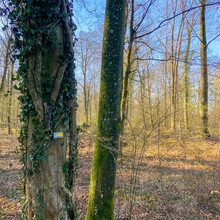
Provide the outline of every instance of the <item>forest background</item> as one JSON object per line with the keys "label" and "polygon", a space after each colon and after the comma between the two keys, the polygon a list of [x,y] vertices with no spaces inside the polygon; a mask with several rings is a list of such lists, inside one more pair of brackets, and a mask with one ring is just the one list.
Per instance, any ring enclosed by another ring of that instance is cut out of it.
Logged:
{"label": "forest background", "polygon": [[[133,17],[130,2],[126,13],[127,17],[124,51],[124,86],[127,72],[127,94],[122,94],[122,116],[123,126],[121,132],[116,189],[116,200],[115,213],[116,219],[130,218],[135,219],[179,219],[183,217],[187,219],[219,219],[220,213],[219,194],[220,184],[220,172],[219,168],[220,152],[219,148],[220,126],[220,35],[219,31],[220,1],[207,1],[206,14],[206,28],[208,67],[208,111],[207,115],[208,124],[205,129],[202,115],[203,107],[202,103],[201,56],[201,38],[199,1],[178,1],[173,0],[163,1],[145,1],[134,1]],[[87,204],[91,162],[93,154],[97,125],[102,46],[102,39],[105,5],[102,1],[76,1],[74,6],[74,20],[77,26],[75,51],[78,107],[77,112],[77,121],[80,139],[79,148],[79,170],[80,174],[77,180],[75,193],[80,219],[84,218]],[[18,81],[14,80],[18,64],[11,59],[11,34],[10,30],[1,31],[0,54],[1,92],[0,105],[1,146],[1,200],[2,208],[0,214],[6,218],[13,218],[20,213],[21,205],[16,201],[20,201],[20,194],[17,189],[20,172],[19,158],[13,153],[18,144],[16,140],[21,125],[18,118],[20,106],[18,99],[19,93],[16,89]],[[2,28],[8,22],[6,18],[1,17]]]}

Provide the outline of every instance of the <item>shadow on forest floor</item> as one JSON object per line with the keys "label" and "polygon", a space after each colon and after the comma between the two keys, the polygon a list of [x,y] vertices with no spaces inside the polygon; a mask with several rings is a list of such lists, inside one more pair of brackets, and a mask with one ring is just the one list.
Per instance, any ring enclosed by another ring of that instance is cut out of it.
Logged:
{"label": "shadow on forest floor", "polygon": [[[123,157],[123,163],[118,162],[118,167],[116,185],[115,211],[116,219],[128,219],[130,211],[131,219],[141,219],[145,220],[158,219],[162,220],[167,219],[183,219],[187,220],[212,219],[220,219],[220,173],[219,152],[220,142],[202,141],[197,142],[187,142],[185,149],[177,144],[173,145],[172,151],[168,149],[170,144],[163,143],[161,147],[161,154],[160,167],[157,152],[157,146],[153,145],[147,148],[142,157],[141,161],[138,166],[136,163],[140,155],[137,152],[137,158],[135,158],[133,149],[127,145]],[[81,220],[85,217],[88,198],[88,194],[92,157],[93,147],[87,147],[91,144],[89,140],[83,139],[79,147],[79,170],[80,176],[77,180],[76,188],[77,190],[75,195]]]}
{"label": "shadow on forest floor", "polygon": [[[149,146],[143,154],[141,162],[137,167],[135,162],[137,161],[132,148],[126,145],[123,163],[119,161],[118,165],[115,194],[115,220],[126,219],[130,216],[132,220],[159,220],[178,219],[189,220],[210,219],[215,220],[220,219],[220,173],[219,154],[220,142],[200,141],[199,143],[187,141],[185,150],[177,145],[172,145],[172,150],[169,149],[170,144],[163,143],[161,147],[161,159],[159,164],[156,145]],[[22,175],[19,160],[19,155],[14,154],[18,143],[15,137],[0,135],[0,219],[15,219],[17,214],[21,211],[20,202],[20,198],[21,194],[18,188],[20,185],[19,181]],[[83,220],[85,216],[87,207],[91,165],[94,149],[94,138],[91,138],[83,136],[80,141],[79,148],[79,174],[76,183],[74,195],[78,212],[78,219]],[[139,155],[137,150],[137,157]]]}
{"label": "shadow on forest floor", "polygon": [[19,189],[20,184],[19,180],[21,179],[22,175],[21,169],[21,165],[19,161],[19,155],[16,154],[15,151],[18,144],[17,138],[13,136],[9,135],[0,135],[0,219],[15,219],[17,215],[19,215],[21,209],[20,204],[21,193]]}

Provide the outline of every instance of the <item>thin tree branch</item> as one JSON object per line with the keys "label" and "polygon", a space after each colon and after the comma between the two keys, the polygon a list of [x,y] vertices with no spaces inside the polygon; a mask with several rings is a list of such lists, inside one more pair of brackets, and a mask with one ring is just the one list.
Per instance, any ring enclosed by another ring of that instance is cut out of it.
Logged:
{"label": "thin tree branch", "polygon": [[165,25],[164,23],[171,20],[176,17],[183,14],[184,13],[194,10],[198,8],[211,6],[215,5],[219,5],[220,4],[220,0],[219,2],[212,3],[204,5],[196,6],[188,9],[176,14],[175,15],[160,22],[158,26],[154,29],[149,32],[143,34],[135,37],[137,40],[137,38],[141,38],[150,34],[154,32]]}
{"label": "thin tree branch", "polygon": [[144,20],[148,12],[150,7],[156,0],[151,0],[147,8],[142,16],[142,17],[139,23],[134,27],[134,31],[136,32]]}
{"label": "thin tree branch", "polygon": [[205,46],[208,46],[209,44],[220,36],[220,34],[219,34],[216,36],[208,42]]}

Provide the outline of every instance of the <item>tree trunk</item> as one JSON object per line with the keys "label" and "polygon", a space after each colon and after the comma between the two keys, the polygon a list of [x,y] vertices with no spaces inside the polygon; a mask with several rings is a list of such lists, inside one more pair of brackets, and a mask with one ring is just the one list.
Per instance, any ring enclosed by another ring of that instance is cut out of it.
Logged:
{"label": "tree trunk", "polygon": [[114,219],[114,197],[115,185],[116,163],[118,151],[118,143],[120,128],[120,118],[122,85],[123,71],[122,73],[123,57],[123,48],[124,30],[125,12],[126,0],[119,1],[117,0],[107,0],[106,7],[103,42],[100,92],[99,104],[98,127],[95,150],[91,173],[88,208],[86,218],[86,220],[102,220],[107,219],[109,220]]}
{"label": "tree trunk", "polygon": [[143,70],[141,75],[141,72],[139,76],[140,80],[140,92],[141,104],[141,108],[143,120],[144,127],[146,130],[147,126],[146,120],[145,117],[145,102],[144,98],[146,91],[145,85],[146,81],[145,71]]}
{"label": "tree trunk", "polygon": [[189,55],[191,39],[191,35],[193,28],[194,20],[194,16],[193,14],[191,25],[189,26],[187,22],[187,44],[186,51],[184,59],[184,120],[185,130],[189,130],[189,123],[188,114],[189,96]]}
{"label": "tree trunk", "polygon": [[148,99],[149,113],[150,117],[150,121],[149,125],[150,123],[152,130],[154,126],[154,121],[152,107],[152,103],[151,92],[151,88],[150,75],[149,66],[149,62],[147,65],[147,83]]}
{"label": "tree trunk", "polygon": [[[171,100],[171,130],[175,131],[176,127],[176,116],[177,112],[178,94],[178,74],[179,60],[181,49],[182,39],[184,23],[184,14],[182,14],[182,17],[178,32],[174,49],[174,38],[175,30],[174,32],[176,21],[175,17],[173,20],[173,21],[171,33],[172,34],[171,45],[171,75],[172,79]],[[175,7],[174,11],[176,14],[177,7],[177,3],[178,1],[175,2]]]}
{"label": "tree trunk", "polygon": [[12,134],[12,121],[11,123],[12,113],[11,109],[12,107],[12,99],[13,83],[13,72],[14,66],[14,62],[13,60],[11,65],[10,80],[10,91],[9,95],[8,108],[8,134]]}
{"label": "tree trunk", "polygon": [[[5,102],[5,99],[1,96],[3,95],[2,93],[4,92],[4,88],[6,83],[6,79],[8,68],[9,59],[10,47],[10,40],[11,36],[10,36],[7,41],[5,54],[4,61],[3,73],[0,86],[0,101],[2,101],[2,106],[6,106],[4,102]],[[7,116],[7,110],[9,109],[5,108],[7,109],[2,108],[1,120],[2,124],[6,124],[7,123],[6,114]],[[5,110],[6,115],[4,113]]]}
{"label": "tree trunk", "polygon": [[[202,131],[203,135],[208,136],[209,136],[208,125],[208,76],[207,57],[207,47],[206,34],[205,15],[205,6],[201,7],[200,8],[200,37],[201,43],[200,42],[201,47],[201,51],[200,53],[201,59],[201,92],[201,113],[202,127]],[[201,0],[201,5],[205,5],[206,1],[207,0]]]}
{"label": "tree trunk", "polygon": [[[42,157],[42,162],[39,163],[39,171],[32,173],[32,168],[34,165],[31,160],[32,158],[32,154],[31,149],[34,147],[32,141],[32,137],[34,133],[35,126],[32,122],[31,118],[29,118],[28,134],[28,138],[26,163],[28,172],[26,175],[25,189],[26,197],[26,210],[27,218],[31,220],[35,217],[39,219],[45,219],[49,220],[58,219],[67,219],[67,211],[66,196],[61,190],[65,185],[65,175],[62,169],[66,161],[66,139],[58,139],[49,141],[48,144],[49,147]],[[61,123],[57,127],[58,131],[62,131],[66,132],[66,131]]]}
{"label": "tree trunk", "polygon": [[174,65],[174,31],[175,21],[175,17],[174,20],[171,31],[171,76],[172,80],[171,87],[171,130],[175,130],[176,124],[176,98],[175,100],[176,94],[176,87],[175,83],[176,81],[176,77]]}
{"label": "tree trunk", "polygon": [[188,110],[189,94],[189,78],[188,74],[189,70],[188,64],[189,52],[191,36],[190,36],[188,32],[187,45],[187,47],[185,56],[184,61],[184,120],[185,130],[187,130],[189,129],[188,122]]}
{"label": "tree trunk", "polygon": [[11,34],[8,39],[6,49],[4,62],[4,66],[2,79],[0,87],[0,94],[3,92],[4,86],[5,81],[8,68],[9,55],[10,49],[10,44]]}
{"label": "tree trunk", "polygon": [[87,87],[86,76],[86,72],[84,75],[84,85],[83,89],[84,95],[84,108],[85,120],[85,124],[87,127],[88,123],[88,110],[87,95]]}
{"label": "tree trunk", "polygon": [[[179,104],[179,73],[179,62],[181,51],[182,39],[183,33],[185,22],[185,17],[183,14],[182,17],[180,27],[178,33],[178,34],[176,42],[175,55],[176,60],[175,63],[175,80],[176,78],[175,85],[176,89],[175,90],[175,100],[176,110],[179,109],[177,110],[181,109],[181,108]],[[181,124],[179,124],[179,127],[181,127]],[[176,116],[178,115],[176,114],[175,114]],[[180,120],[179,121],[180,123]]]}
{"label": "tree trunk", "polygon": [[[168,97],[167,91],[167,87],[168,87],[170,86],[167,86],[168,72],[168,61],[165,61],[163,65],[164,71],[164,83],[163,81],[164,85],[164,113],[165,117],[167,117],[168,113],[167,102],[167,95]],[[168,45],[168,41],[167,30],[166,28],[165,37],[165,44],[162,42],[160,38],[156,35],[158,40],[164,48],[164,58],[165,60],[169,59],[170,55],[169,56]],[[164,121],[164,127],[167,128],[168,128],[168,122],[167,118],[165,118]]]}
{"label": "tree trunk", "polygon": [[[75,169],[77,157],[77,146],[75,93],[76,95],[74,72],[73,31],[74,25],[71,19],[72,13],[70,7],[70,2],[63,0],[59,1],[47,2],[41,0],[31,2],[25,5],[23,1],[15,1],[14,6],[17,11],[18,16],[15,30],[23,34],[19,42],[19,46],[21,45],[19,58],[20,62],[18,73],[22,80],[19,88],[22,95],[19,97],[22,107],[21,119],[23,123],[20,139],[21,143],[22,159],[24,163],[26,206],[26,215],[28,220],[37,219],[53,220],[58,219],[74,219],[74,204],[72,194],[75,175]],[[67,145],[67,137],[69,136],[69,145]],[[67,158],[67,149],[69,152],[69,158]],[[27,32],[24,30],[32,30]]]}
{"label": "tree trunk", "polygon": [[131,0],[131,10],[130,15],[129,34],[129,42],[127,54],[126,61],[125,73],[123,81],[122,97],[121,110],[121,126],[120,135],[121,137],[119,145],[119,154],[121,158],[122,156],[122,151],[123,143],[122,138],[124,134],[124,129],[126,117],[127,116],[126,114],[128,107],[129,83],[129,79],[131,71],[131,60],[132,50],[134,39],[134,35],[135,33],[133,29],[134,4],[134,0]]}
{"label": "tree trunk", "polygon": [[[164,107],[165,117],[167,114],[167,78],[168,72],[167,61],[165,61],[164,64]],[[168,122],[166,118],[164,121],[164,126],[167,130],[168,126]],[[165,59],[169,58],[168,57],[168,54],[166,48],[165,50]],[[166,44],[167,42],[167,36],[166,38]]]}
{"label": "tree trunk", "polygon": [[174,62],[174,33],[175,19],[174,17],[174,21],[171,29],[171,68],[170,66],[171,70],[171,77],[172,81],[171,86],[171,130],[174,130],[176,125],[176,110],[175,93],[176,89],[175,84],[175,79]]}

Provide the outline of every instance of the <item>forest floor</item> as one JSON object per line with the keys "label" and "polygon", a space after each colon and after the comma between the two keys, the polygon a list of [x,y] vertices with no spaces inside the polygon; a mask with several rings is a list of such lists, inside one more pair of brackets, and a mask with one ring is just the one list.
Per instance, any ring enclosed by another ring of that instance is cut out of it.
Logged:
{"label": "forest floor", "polygon": [[[220,141],[216,140],[205,140],[201,138],[182,138],[178,140],[169,136],[164,135],[159,142],[154,138],[143,143],[143,138],[131,138],[124,141],[123,160],[118,159],[118,165],[116,186],[115,193],[115,219],[125,220],[127,219],[148,220],[184,219],[188,220],[205,219],[220,219]],[[0,134],[0,219],[21,219],[19,216],[21,212],[21,180],[22,174],[21,170],[22,166],[19,162],[19,155],[16,154],[16,148],[19,144],[15,136]],[[84,219],[87,207],[90,173],[92,159],[92,155],[94,151],[94,136],[86,134],[81,134],[79,149],[79,174],[76,182],[75,193],[76,204],[78,212],[78,219]]]}

